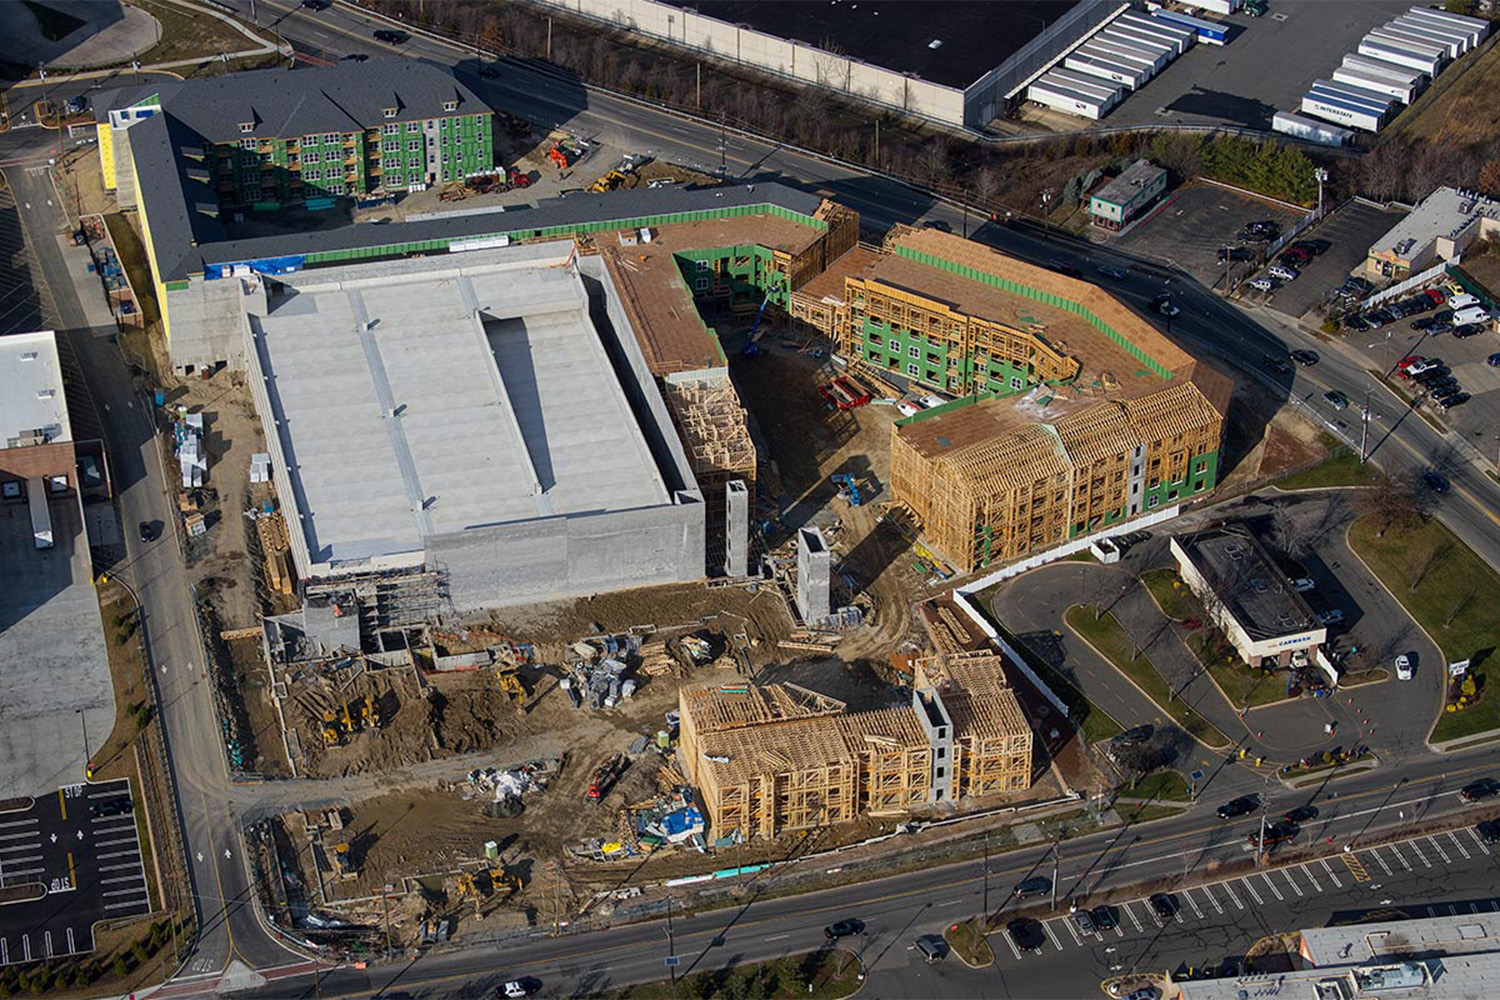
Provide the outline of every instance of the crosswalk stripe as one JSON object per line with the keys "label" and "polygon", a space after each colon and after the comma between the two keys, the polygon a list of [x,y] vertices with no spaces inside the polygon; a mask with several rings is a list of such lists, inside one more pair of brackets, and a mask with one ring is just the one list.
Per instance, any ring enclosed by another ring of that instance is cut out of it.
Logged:
{"label": "crosswalk stripe", "polygon": [[1311,871],[1304,864],[1299,866],[1300,870],[1309,880],[1313,886],[1315,891],[1319,892],[1323,891],[1321,886]]}
{"label": "crosswalk stripe", "polygon": [[1444,864],[1451,864],[1451,860],[1443,849],[1440,843],[1430,836],[1425,838],[1437,852]]}
{"label": "crosswalk stripe", "polygon": [[38,849],[42,846],[40,841],[26,843],[0,847],[0,853],[14,852]]}
{"label": "crosswalk stripe", "polygon": [[1222,915],[1224,911],[1212,893],[1207,885],[1199,887],[1204,894],[1217,913]]}
{"label": "crosswalk stripe", "polygon": [[142,876],[138,874],[134,874],[99,880],[101,885],[117,884],[121,883],[143,881]]}
{"label": "crosswalk stripe", "polygon": [[1447,836],[1450,840],[1455,848],[1460,852],[1465,859],[1470,859],[1471,856],[1452,831],[1448,831]]}
{"label": "crosswalk stripe", "polygon": [[1418,859],[1422,863],[1424,867],[1429,869],[1433,867],[1432,863],[1428,860],[1418,844],[1414,841],[1410,841],[1406,843],[1416,855]]}
{"label": "crosswalk stripe", "polygon": [[1264,905],[1263,901],[1247,878],[1242,878],[1241,882],[1258,905]]}
{"label": "crosswalk stripe", "polygon": [[1326,874],[1332,881],[1335,887],[1341,888],[1342,884],[1325,859],[1320,859],[1320,864],[1323,868]]}
{"label": "crosswalk stripe", "polygon": [[5,829],[27,825],[35,825],[40,821],[36,818],[31,818],[13,821],[0,822],[0,829]]}
{"label": "crosswalk stripe", "polygon": [[1237,908],[1243,910],[1244,906],[1233,891],[1230,882],[1219,883],[1228,895],[1230,899]]}
{"label": "crosswalk stripe", "polygon": [[1292,877],[1289,869],[1281,869],[1282,874],[1294,892],[1300,897],[1304,896],[1303,892]]}
{"label": "crosswalk stripe", "polygon": [[1183,896],[1192,908],[1197,917],[1201,919],[1205,916],[1193,898],[1190,891],[1184,889]]}
{"label": "crosswalk stripe", "polygon": [[1277,900],[1284,900],[1283,896],[1271,880],[1268,873],[1260,873],[1265,883],[1275,896]]}
{"label": "crosswalk stripe", "polygon": [[1469,835],[1473,840],[1476,846],[1487,856],[1491,855],[1491,851],[1479,836],[1473,828],[1468,828],[1467,831]]}

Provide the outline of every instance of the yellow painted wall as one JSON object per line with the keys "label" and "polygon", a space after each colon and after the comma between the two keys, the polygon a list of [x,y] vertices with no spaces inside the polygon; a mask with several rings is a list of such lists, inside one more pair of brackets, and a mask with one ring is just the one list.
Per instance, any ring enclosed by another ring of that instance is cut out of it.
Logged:
{"label": "yellow painted wall", "polygon": [[164,339],[169,346],[171,344],[169,308],[166,288],[160,276],[148,221],[146,208],[133,156],[130,165],[137,195],[137,214],[140,221],[150,269],[161,318]]}
{"label": "yellow painted wall", "polygon": [[114,190],[118,187],[111,126],[108,122],[96,124],[101,168],[105,190]]}

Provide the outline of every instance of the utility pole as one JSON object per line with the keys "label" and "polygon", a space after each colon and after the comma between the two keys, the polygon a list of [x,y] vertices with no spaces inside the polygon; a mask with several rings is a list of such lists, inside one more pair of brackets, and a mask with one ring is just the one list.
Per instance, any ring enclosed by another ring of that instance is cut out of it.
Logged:
{"label": "utility pole", "polygon": [[[666,896],[667,906],[666,934],[668,941],[668,958],[675,958],[675,952],[671,911],[672,896],[669,891]],[[669,968],[673,997],[677,997],[677,971],[675,961],[669,963]]]}
{"label": "utility pole", "polygon": [[989,888],[988,883],[989,872],[988,861],[989,834],[987,829],[984,836],[983,901],[983,910],[986,920],[986,925],[988,925],[989,908],[988,901],[988,892]]}
{"label": "utility pole", "polygon": [[1054,840],[1053,851],[1052,899],[1052,908],[1055,912],[1057,905],[1057,890],[1059,874],[1060,848],[1060,836]]}
{"label": "utility pole", "polygon": [[546,59],[551,62],[552,54],[552,19],[549,15],[547,19],[546,54]]}
{"label": "utility pole", "polygon": [[701,61],[696,64],[696,108],[701,111]]}
{"label": "utility pole", "polygon": [[875,120],[874,151],[874,157],[877,168],[879,164],[880,126],[880,120],[877,116]]}
{"label": "utility pole", "polygon": [[1327,170],[1321,167],[1314,169],[1314,177],[1318,184],[1318,203],[1317,216],[1321,219],[1323,215],[1323,185],[1329,178],[1329,174]]}

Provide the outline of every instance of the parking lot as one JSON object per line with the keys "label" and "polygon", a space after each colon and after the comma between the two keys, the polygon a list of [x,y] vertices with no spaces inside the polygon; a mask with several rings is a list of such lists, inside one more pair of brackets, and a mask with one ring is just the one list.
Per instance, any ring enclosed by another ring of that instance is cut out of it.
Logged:
{"label": "parking lot", "polygon": [[1241,15],[1216,18],[1234,26],[1226,46],[1197,44],[1124,102],[1104,122],[1109,125],[1186,123],[1195,124],[1230,123],[1267,130],[1277,109],[1296,110],[1301,96],[1316,78],[1327,78],[1345,54],[1355,50],[1362,35],[1408,10],[1410,0],[1367,0],[1361,3],[1312,2],[1308,0],[1274,0],[1269,15],[1254,19]]}
{"label": "parking lot", "polygon": [[[1351,200],[1330,214],[1320,223],[1298,237],[1303,239],[1328,241],[1329,249],[1300,269],[1300,276],[1291,282],[1283,282],[1269,294],[1263,296],[1243,288],[1242,293],[1253,300],[1263,299],[1268,306],[1294,319],[1300,318],[1322,302],[1328,293],[1339,286],[1356,268],[1362,268],[1370,246],[1405,215],[1399,210],[1389,211],[1361,202]],[[1308,317],[1315,326],[1321,322],[1321,318]]]}
{"label": "parking lot", "polygon": [[[1306,214],[1272,201],[1262,199],[1210,184],[1192,184],[1172,192],[1167,203],[1146,220],[1113,241],[1113,245],[1126,252],[1153,258],[1178,267],[1208,287],[1222,287],[1226,267],[1216,258],[1219,248],[1239,245],[1235,238],[1248,223],[1270,219],[1285,229]],[[1241,274],[1247,265],[1238,263]]]}
{"label": "parking lot", "polygon": [[28,809],[0,813],[0,889],[39,883],[46,893],[39,899],[0,906],[0,965],[16,964],[93,951],[96,922],[141,915],[152,911],[133,808],[113,813],[108,805],[131,793],[127,779],[112,782],[70,785],[37,798]]}

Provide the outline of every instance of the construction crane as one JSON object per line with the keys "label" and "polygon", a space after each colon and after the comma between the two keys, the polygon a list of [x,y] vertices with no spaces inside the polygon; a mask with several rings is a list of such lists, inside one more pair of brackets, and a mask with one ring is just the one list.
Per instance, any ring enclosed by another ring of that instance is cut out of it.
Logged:
{"label": "construction crane", "polygon": [[839,492],[852,506],[857,507],[862,504],[862,497],[858,485],[852,476],[840,473],[831,476],[830,481],[838,487]]}
{"label": "construction crane", "polygon": [[770,290],[768,289],[760,306],[746,345],[742,349],[742,355],[748,357],[757,355],[759,351],[758,343],[760,335],[760,328],[763,317],[771,296]]}

